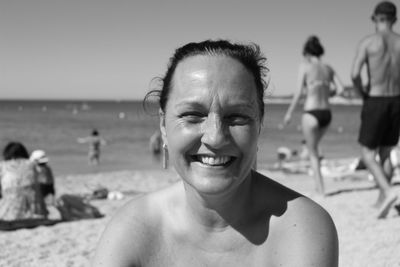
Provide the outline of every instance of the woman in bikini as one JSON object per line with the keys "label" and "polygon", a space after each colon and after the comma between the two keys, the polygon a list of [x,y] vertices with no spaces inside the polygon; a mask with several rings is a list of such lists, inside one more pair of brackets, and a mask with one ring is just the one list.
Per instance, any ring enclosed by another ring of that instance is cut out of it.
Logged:
{"label": "woman in bikini", "polygon": [[343,87],[342,83],[333,69],[329,66],[321,61],[320,57],[324,54],[324,50],[317,36],[311,36],[305,43],[303,51],[304,60],[299,67],[299,72],[297,84],[297,90],[295,94],[284,118],[284,124],[287,125],[290,121],[295,108],[304,89],[306,96],[304,104],[304,112],[302,116],[302,130],[309,152],[310,161],[316,182],[316,189],[318,193],[325,194],[325,190],[320,167],[320,159],[318,145],[322,137],[330,124],[332,117],[329,102],[329,97],[343,92]]}

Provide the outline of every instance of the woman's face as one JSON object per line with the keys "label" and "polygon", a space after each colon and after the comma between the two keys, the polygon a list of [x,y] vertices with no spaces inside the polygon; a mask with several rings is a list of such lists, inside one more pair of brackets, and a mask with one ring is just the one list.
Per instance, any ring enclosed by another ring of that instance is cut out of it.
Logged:
{"label": "woman's face", "polygon": [[198,55],[186,59],[179,63],[175,71],[165,112],[161,117],[161,129],[164,141],[167,145],[171,162],[185,182],[201,193],[208,194],[214,194],[221,193],[236,187],[249,175],[256,158],[257,143],[260,130],[260,117],[255,82],[252,74],[238,61],[229,57],[221,56],[210,56]]}

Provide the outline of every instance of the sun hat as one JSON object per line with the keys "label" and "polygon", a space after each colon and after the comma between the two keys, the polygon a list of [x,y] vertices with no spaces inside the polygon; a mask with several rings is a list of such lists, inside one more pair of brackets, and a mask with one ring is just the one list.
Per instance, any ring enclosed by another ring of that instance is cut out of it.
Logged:
{"label": "sun hat", "polygon": [[45,151],[41,150],[36,150],[31,153],[30,160],[35,161],[37,161],[39,163],[46,163],[50,160],[49,159],[46,155]]}
{"label": "sun hat", "polygon": [[396,7],[392,2],[388,1],[383,1],[376,5],[376,6],[374,10],[373,16],[380,15],[385,15],[389,17],[394,18],[396,17]]}

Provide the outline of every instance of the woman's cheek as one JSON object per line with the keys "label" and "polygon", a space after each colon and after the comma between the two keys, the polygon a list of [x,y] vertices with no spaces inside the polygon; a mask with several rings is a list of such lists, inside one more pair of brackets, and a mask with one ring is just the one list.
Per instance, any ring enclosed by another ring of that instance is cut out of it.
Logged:
{"label": "woman's cheek", "polygon": [[257,141],[259,136],[259,132],[257,126],[255,125],[243,125],[245,126],[240,126],[232,127],[230,131],[232,137],[236,144],[240,146],[246,146],[249,148],[253,146],[257,146],[257,142],[253,142],[256,140]]}
{"label": "woman's cheek", "polygon": [[167,138],[170,145],[171,150],[183,151],[191,149],[193,147],[194,143],[198,142],[201,138],[201,128],[200,124],[190,124],[182,122],[178,122],[173,124],[167,125]]}

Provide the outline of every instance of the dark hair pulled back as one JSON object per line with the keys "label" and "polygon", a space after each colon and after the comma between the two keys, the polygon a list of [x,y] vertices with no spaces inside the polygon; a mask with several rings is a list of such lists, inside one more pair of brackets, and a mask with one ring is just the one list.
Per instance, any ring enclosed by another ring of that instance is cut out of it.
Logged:
{"label": "dark hair pulled back", "polygon": [[227,56],[237,60],[245,66],[253,75],[257,91],[258,102],[260,111],[260,119],[262,119],[264,114],[264,91],[267,87],[265,80],[268,70],[266,66],[266,59],[263,54],[262,54],[258,45],[253,43],[247,45],[232,43],[226,40],[208,40],[196,43],[194,42],[189,43],[175,50],[174,55],[170,58],[167,70],[163,78],[155,78],[160,81],[161,89],[151,90],[145,97],[144,101],[153,96],[157,96],[159,99],[159,106],[164,113],[165,111],[171,89],[173,76],[178,64],[187,58],[198,55],[221,56]]}
{"label": "dark hair pulled back", "polygon": [[324,53],[324,49],[320,42],[319,38],[316,36],[310,36],[307,40],[304,46],[303,51],[303,55],[309,54],[310,55],[318,57],[322,56]]}

